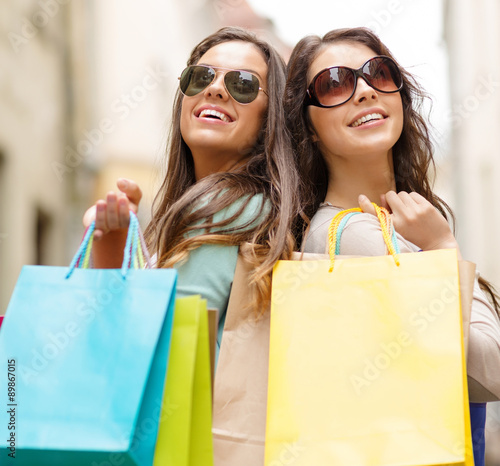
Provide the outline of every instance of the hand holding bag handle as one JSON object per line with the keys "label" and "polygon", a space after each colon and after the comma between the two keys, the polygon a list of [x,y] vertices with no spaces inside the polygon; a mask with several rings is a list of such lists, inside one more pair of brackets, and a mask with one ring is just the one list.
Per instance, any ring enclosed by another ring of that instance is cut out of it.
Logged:
{"label": "hand holding bag handle", "polygon": [[[328,231],[329,251],[330,259],[331,263],[329,272],[333,272],[335,256],[340,254],[340,239],[343,231],[348,221],[352,216],[364,212],[359,208],[350,208],[342,211],[335,215],[331,223]],[[372,203],[374,207],[381,226],[383,238],[389,252],[394,258],[395,263],[399,266],[399,261],[397,256],[400,252],[395,231],[392,224],[392,219],[388,211],[384,208]]]}
{"label": "hand holding bag handle", "polygon": [[[124,249],[124,256],[121,269],[122,278],[125,278],[129,269],[133,268],[137,269],[142,268],[152,268],[150,258],[136,214],[131,209],[130,214],[130,222],[126,242]],[[89,268],[91,252],[93,241],[93,235],[95,227],[95,219],[87,228],[81,243],[70,265],[66,279],[71,276],[75,268]]]}

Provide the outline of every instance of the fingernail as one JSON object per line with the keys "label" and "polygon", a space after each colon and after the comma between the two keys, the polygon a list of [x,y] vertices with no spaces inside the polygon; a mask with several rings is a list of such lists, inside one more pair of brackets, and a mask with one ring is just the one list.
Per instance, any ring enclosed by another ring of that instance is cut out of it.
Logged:
{"label": "fingernail", "polygon": [[369,199],[365,196],[366,195],[360,194],[358,198],[359,201],[362,202],[360,201],[365,201]]}
{"label": "fingernail", "polygon": [[121,186],[123,188],[127,188],[128,186],[128,181],[124,179],[119,179],[118,182]]}

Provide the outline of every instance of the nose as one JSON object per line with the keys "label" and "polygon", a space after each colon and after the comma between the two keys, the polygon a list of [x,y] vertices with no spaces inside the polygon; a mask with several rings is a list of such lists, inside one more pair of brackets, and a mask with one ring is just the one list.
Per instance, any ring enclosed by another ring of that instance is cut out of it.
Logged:
{"label": "nose", "polygon": [[205,89],[204,93],[206,97],[213,97],[218,98],[224,100],[228,99],[227,91],[225,87],[224,80],[224,74],[219,72],[215,74],[216,76],[210,85]]}
{"label": "nose", "polygon": [[378,95],[377,91],[366,82],[364,78],[358,76],[357,81],[356,90],[353,98],[356,103],[360,103],[366,100],[378,100]]}

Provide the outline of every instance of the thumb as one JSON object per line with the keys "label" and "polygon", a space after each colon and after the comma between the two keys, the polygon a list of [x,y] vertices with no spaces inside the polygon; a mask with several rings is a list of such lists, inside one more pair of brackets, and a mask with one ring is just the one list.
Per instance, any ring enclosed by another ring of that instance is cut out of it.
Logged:
{"label": "thumb", "polygon": [[121,192],[123,192],[132,203],[138,206],[142,197],[142,192],[138,185],[133,181],[125,178],[121,178],[117,181],[117,185]]}
{"label": "thumb", "polygon": [[358,196],[358,202],[361,209],[364,213],[368,213],[372,215],[376,216],[376,212],[375,208],[367,196],[366,196],[362,194]]}
{"label": "thumb", "polygon": [[91,207],[85,212],[85,213],[83,217],[83,224],[86,229],[90,224],[91,224],[94,219],[95,221],[96,213],[96,207],[95,205]]}

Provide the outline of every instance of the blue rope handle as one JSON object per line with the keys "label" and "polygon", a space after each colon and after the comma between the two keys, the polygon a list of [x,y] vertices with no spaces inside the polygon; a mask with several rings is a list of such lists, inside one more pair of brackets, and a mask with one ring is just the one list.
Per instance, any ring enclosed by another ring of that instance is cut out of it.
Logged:
{"label": "blue rope handle", "polygon": [[352,212],[348,214],[341,220],[341,221],[338,227],[336,235],[336,242],[335,255],[339,255],[340,253],[340,242],[342,233],[349,219],[354,215],[362,212]]}
{"label": "blue rope handle", "polygon": [[95,228],[95,221],[93,221],[88,228],[80,245],[77,251],[70,264],[68,272],[66,276],[66,279],[70,277],[74,270],[79,260],[84,256],[88,246],[90,239],[94,232]]}
{"label": "blue rope handle", "polygon": [[[150,261],[144,242],[136,214],[130,210],[130,220],[124,252],[123,262],[121,268],[121,276],[125,279],[129,268],[140,268],[139,250],[146,259],[146,268],[151,268]],[[84,259],[89,252],[87,248],[92,247],[92,236],[95,230],[95,219],[90,225],[85,233],[84,237],[77,251],[70,264],[66,279],[71,276],[75,268],[84,268]]]}
{"label": "blue rope handle", "polygon": [[124,251],[124,256],[121,269],[121,274],[124,279],[129,268],[134,267],[134,259],[137,255],[138,237],[139,223],[136,215],[131,211],[130,214],[130,221],[125,248]]}
{"label": "blue rope handle", "polygon": [[[349,219],[354,215],[362,213],[363,212],[351,212],[344,217],[341,221],[338,227],[336,234],[336,242],[335,255],[340,255],[340,241],[343,230],[344,230]],[[400,250],[397,238],[396,232],[393,225],[392,227],[391,241],[394,247],[396,254],[400,254]]]}

